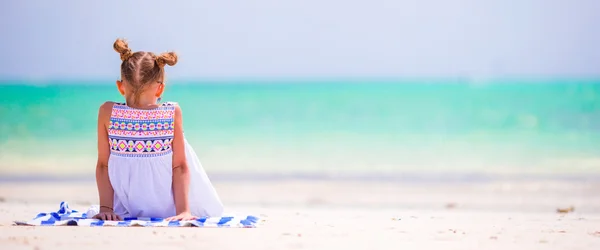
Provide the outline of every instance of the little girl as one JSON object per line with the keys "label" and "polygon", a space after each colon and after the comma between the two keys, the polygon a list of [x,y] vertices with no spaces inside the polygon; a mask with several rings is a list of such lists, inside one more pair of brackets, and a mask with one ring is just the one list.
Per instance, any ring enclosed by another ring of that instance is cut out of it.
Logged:
{"label": "little girl", "polygon": [[182,110],[176,103],[167,102],[159,104],[164,90],[165,78],[164,65],[174,66],[177,62],[177,55],[173,52],[156,55],[150,52],[132,52],[124,40],[118,39],[114,44],[114,49],[121,54],[121,80],[116,82],[118,90],[125,98],[125,103],[106,102],[99,108],[98,125],[98,157],[96,169],[96,175],[100,204],[100,211],[94,218],[104,220],[120,220],[127,217],[157,217],[169,220],[190,220],[205,216],[221,216],[224,207],[201,165],[195,153],[184,137]]}

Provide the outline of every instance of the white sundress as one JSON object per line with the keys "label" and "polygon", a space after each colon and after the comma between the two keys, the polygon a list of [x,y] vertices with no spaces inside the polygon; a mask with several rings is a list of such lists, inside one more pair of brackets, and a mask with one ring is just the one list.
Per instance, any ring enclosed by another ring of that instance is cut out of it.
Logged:
{"label": "white sundress", "polygon": [[[172,151],[171,144],[174,132],[174,123],[175,103],[167,102],[157,108],[149,110],[135,109],[121,103],[115,103],[112,110],[108,132],[110,151],[108,166],[109,179],[114,191],[114,212],[123,217],[151,217],[162,218],[175,216],[176,212],[172,188]],[[223,205],[190,144],[185,139],[185,151],[190,174],[189,204],[192,215],[202,217],[214,217],[221,216],[223,212]]]}

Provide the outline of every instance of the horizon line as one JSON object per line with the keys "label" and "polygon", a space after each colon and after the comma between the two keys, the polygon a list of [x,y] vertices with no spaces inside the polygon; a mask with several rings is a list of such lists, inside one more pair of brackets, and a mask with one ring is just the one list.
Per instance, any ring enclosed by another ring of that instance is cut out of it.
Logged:
{"label": "horizon line", "polygon": [[[600,76],[580,77],[477,77],[455,76],[442,77],[440,76],[416,76],[394,77],[379,77],[375,76],[373,77],[169,77],[166,83],[179,84],[274,84],[299,83],[305,84],[326,82],[331,83],[366,83],[370,82],[383,83],[453,83],[489,84],[505,82],[512,83],[522,82],[533,83],[573,82],[600,83]],[[0,77],[0,85],[97,85],[106,82],[113,82],[117,80],[106,77],[48,78],[29,78],[25,77],[17,78],[4,78]]]}

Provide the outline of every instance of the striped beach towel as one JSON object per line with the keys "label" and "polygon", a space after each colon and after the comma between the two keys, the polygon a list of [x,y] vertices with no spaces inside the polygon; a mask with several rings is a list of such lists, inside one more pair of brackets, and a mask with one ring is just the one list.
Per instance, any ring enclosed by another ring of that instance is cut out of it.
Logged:
{"label": "striped beach towel", "polygon": [[124,218],[123,221],[104,221],[90,218],[96,214],[88,214],[71,209],[66,202],[62,201],[60,205],[60,209],[56,212],[45,213],[41,213],[31,220],[27,221],[15,221],[15,225],[30,226],[110,226],[129,227],[133,226],[152,227],[209,227],[213,228],[217,227],[240,228],[253,228],[257,226],[260,218],[253,216],[243,216],[215,217],[201,218],[191,221],[167,221],[163,218]]}

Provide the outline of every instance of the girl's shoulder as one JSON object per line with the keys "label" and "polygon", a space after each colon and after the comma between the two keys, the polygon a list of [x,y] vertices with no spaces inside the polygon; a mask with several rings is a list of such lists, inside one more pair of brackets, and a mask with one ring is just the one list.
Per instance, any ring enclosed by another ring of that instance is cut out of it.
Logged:
{"label": "girl's shoulder", "polygon": [[169,107],[169,109],[173,111],[175,116],[177,117],[181,117],[182,116],[182,112],[178,102],[164,102],[162,106]]}
{"label": "girl's shoulder", "polygon": [[98,119],[101,120],[105,120],[110,119],[113,107],[117,104],[115,102],[107,101],[106,100],[99,108],[98,115]]}
{"label": "girl's shoulder", "polygon": [[105,101],[100,107],[100,112],[102,112],[111,111],[114,106],[120,104],[115,102],[109,101]]}

